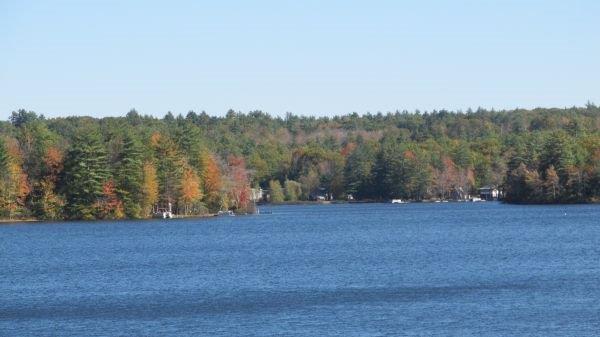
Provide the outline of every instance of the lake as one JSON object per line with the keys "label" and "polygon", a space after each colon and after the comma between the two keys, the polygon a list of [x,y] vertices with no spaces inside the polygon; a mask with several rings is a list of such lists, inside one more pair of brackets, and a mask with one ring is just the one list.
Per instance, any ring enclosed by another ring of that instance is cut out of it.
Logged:
{"label": "lake", "polygon": [[0,336],[132,336],[136,335],[209,336],[503,336],[511,335],[566,336],[591,336],[600,334],[600,205],[542,206],[520,206],[488,203],[356,204],[277,206],[261,208],[273,214],[200,219],[0,224]]}

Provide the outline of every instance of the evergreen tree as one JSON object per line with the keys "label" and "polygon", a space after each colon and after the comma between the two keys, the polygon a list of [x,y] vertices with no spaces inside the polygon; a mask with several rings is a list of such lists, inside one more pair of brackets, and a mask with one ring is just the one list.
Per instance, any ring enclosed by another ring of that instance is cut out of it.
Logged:
{"label": "evergreen tree", "polygon": [[165,206],[171,203],[174,207],[176,202],[181,196],[181,185],[184,168],[187,164],[184,157],[180,153],[176,144],[168,137],[161,135],[160,139],[156,147],[156,160],[157,176],[159,184],[159,201]]}
{"label": "evergreen tree", "polygon": [[359,143],[354,151],[349,156],[346,161],[345,172],[344,171],[346,191],[351,194],[356,198],[360,199],[376,197],[374,173],[374,168],[376,157],[376,150],[371,144]]}
{"label": "evergreen tree", "polygon": [[83,129],[74,138],[65,161],[64,177],[62,183],[67,203],[66,207],[67,217],[74,219],[93,219],[97,217],[98,213],[98,203],[103,196],[104,191],[103,187],[109,176],[106,151],[103,144],[101,137],[97,130]]}
{"label": "evergreen tree", "polygon": [[567,134],[561,131],[557,131],[547,135],[544,141],[541,155],[539,168],[541,172],[545,172],[551,165],[555,168],[561,180],[561,184],[565,184],[568,177],[569,168],[575,164],[575,159],[572,144]]}
{"label": "evergreen tree", "polygon": [[115,170],[116,192],[123,204],[125,215],[130,218],[139,218],[142,214],[142,207],[141,205],[143,196],[142,192],[143,176],[143,167],[142,148],[140,143],[131,133],[127,133],[123,141],[123,146],[122,151],[119,155]]}

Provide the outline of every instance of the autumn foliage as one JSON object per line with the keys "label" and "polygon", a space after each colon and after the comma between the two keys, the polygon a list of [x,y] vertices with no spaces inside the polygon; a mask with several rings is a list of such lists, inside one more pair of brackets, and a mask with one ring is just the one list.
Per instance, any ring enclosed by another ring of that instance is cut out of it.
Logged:
{"label": "autumn foliage", "polygon": [[102,193],[102,197],[98,200],[97,204],[98,210],[98,217],[102,219],[120,219],[124,217],[123,202],[117,197],[115,184],[113,180],[109,180],[103,184]]}
{"label": "autumn foliage", "polygon": [[600,202],[600,108],[592,104],[582,107],[555,109],[452,112],[448,111],[400,112],[328,117],[297,116],[290,113],[280,117],[274,117],[260,111],[245,113],[230,111],[222,118],[192,111],[184,115],[167,114],[164,118],[141,115],[133,109],[125,117],[95,118],[86,117],[46,118],[30,111],[14,111],[9,121],[0,121],[0,218],[75,219],[105,219],[149,217],[170,206],[176,215],[196,215],[231,210],[243,213],[251,210],[259,188],[275,202],[314,200],[361,200],[384,201],[397,198],[419,201],[447,199],[464,200],[478,195],[480,187],[492,186],[501,190],[506,202],[550,203]]}

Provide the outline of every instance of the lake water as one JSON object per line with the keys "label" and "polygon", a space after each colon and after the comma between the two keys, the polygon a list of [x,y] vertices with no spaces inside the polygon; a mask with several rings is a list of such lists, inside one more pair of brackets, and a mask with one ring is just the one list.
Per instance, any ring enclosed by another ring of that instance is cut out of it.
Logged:
{"label": "lake water", "polygon": [[273,213],[257,216],[173,220],[15,224],[0,226],[0,336],[133,336],[138,335],[209,336],[495,336],[525,335],[552,336],[591,336],[600,334],[600,205],[556,206],[515,206],[493,203],[367,204],[263,207]]}

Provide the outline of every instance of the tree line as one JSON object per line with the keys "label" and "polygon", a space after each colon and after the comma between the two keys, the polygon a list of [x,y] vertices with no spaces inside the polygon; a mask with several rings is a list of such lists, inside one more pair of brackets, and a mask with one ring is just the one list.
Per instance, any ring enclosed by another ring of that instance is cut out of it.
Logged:
{"label": "tree line", "polygon": [[326,117],[298,116],[289,113],[279,117],[256,111],[245,113],[230,111],[222,118],[192,111],[176,116],[169,111],[163,118],[143,115],[132,109],[123,117],[90,118],[86,117],[47,118],[27,110],[14,111],[8,121],[0,123],[0,218],[74,219],[148,218],[156,208],[171,204],[177,213],[191,215],[227,210],[248,211],[252,206],[250,188],[267,188],[271,202],[307,200],[323,197],[332,199],[383,200],[398,198],[413,200],[460,198],[475,193],[479,187],[490,185],[504,189],[505,201],[520,203],[596,202],[600,200],[600,108],[589,102],[585,107],[557,109],[519,109],[498,111],[482,109],[463,111],[400,112]]}

